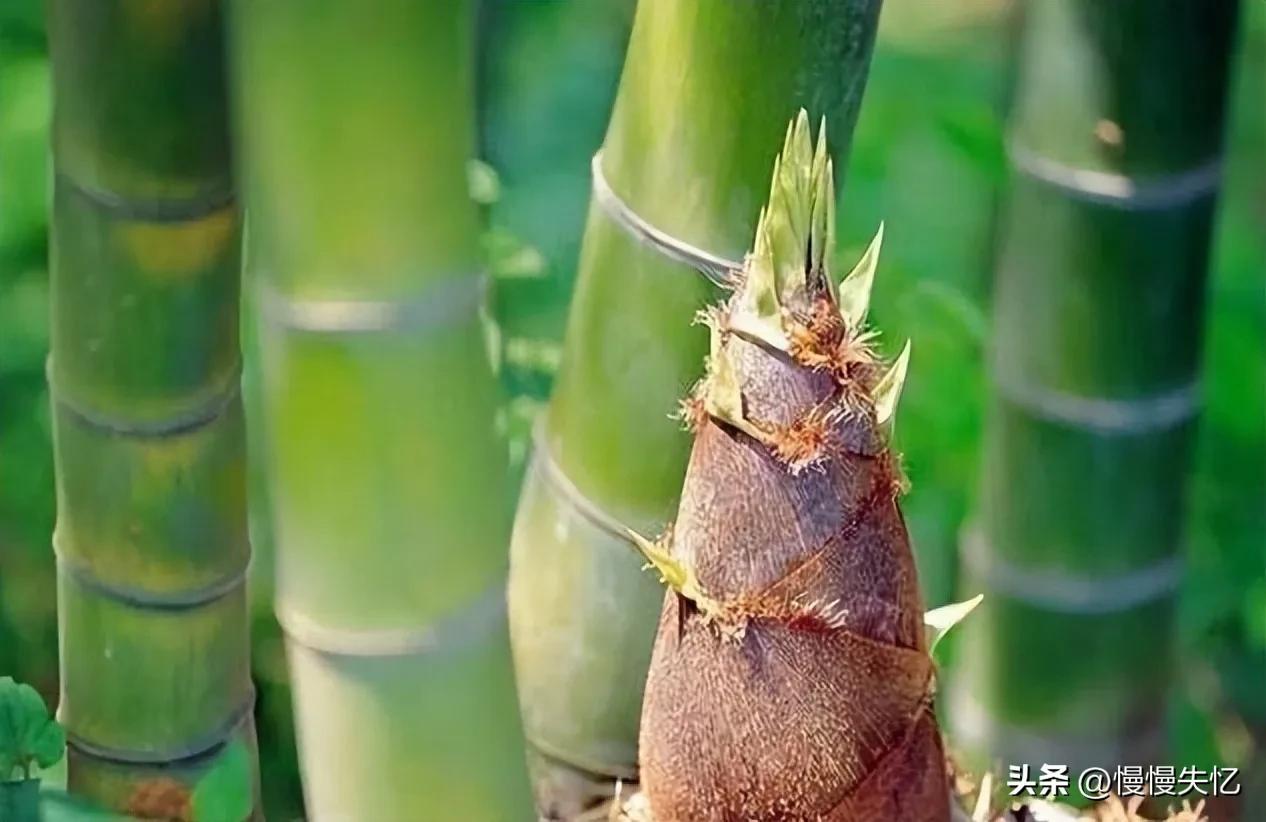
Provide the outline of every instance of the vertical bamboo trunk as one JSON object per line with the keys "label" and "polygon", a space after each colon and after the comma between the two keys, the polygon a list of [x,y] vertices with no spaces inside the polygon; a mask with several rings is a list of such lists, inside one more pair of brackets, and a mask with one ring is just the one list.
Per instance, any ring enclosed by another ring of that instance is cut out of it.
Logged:
{"label": "vertical bamboo trunk", "polygon": [[993,413],[987,437],[980,509],[964,536],[966,588],[985,592],[983,612],[967,626],[949,715],[959,743],[1013,763],[1113,766],[1154,760],[1163,752],[1162,713],[1170,678],[1173,604],[1181,573],[1184,485],[1197,409],[1203,299],[1220,169],[1228,65],[1235,25],[1236,2],[1194,0],[1034,0],[1026,5],[1010,140],[1013,182],[1003,213],[996,262]]}
{"label": "vertical bamboo trunk", "polygon": [[468,2],[372,3],[243,0],[234,6],[233,27],[241,151],[250,216],[247,262],[259,310],[264,450],[277,544],[277,610],[287,641],[308,813],[318,820],[528,819],[530,809],[503,611],[509,499],[504,441],[493,432],[498,395],[480,315],[485,283],[478,269],[476,210],[467,193],[466,166],[473,142],[473,17]]}
{"label": "vertical bamboo trunk", "polygon": [[[660,528],[676,509],[690,438],[670,416],[699,371],[708,335],[689,320],[718,291],[698,272],[633,237],[596,198],[591,204],[561,369],[522,493],[511,548],[510,612],[518,686],[539,806],[545,814],[572,814],[597,797],[609,796],[613,780],[636,778],[638,719],[661,593],[624,537],[626,526],[646,532]],[[597,167],[615,195],[648,224],[712,255],[740,260],[754,228],[783,124],[800,106],[825,114],[844,157],[862,98],[880,0],[809,0],[793,3],[642,0],[637,9],[617,100]]]}
{"label": "vertical bamboo trunk", "polygon": [[245,580],[250,553],[247,531],[238,335],[239,217],[231,176],[223,68],[222,14],[215,1],[183,0],[157,4],[102,0],[53,0],[49,6],[49,37],[53,71],[52,336],[49,381],[53,404],[58,510],[54,545],[58,558],[62,691],[60,715],[69,739],[69,788],[113,807],[140,813],[158,792],[177,804],[188,801],[188,790],[232,743],[254,749]]}

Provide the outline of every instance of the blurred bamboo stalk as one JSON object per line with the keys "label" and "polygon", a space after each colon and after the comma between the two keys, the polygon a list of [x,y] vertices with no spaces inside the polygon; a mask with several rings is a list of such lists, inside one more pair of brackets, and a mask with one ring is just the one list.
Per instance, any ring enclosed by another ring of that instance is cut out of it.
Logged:
{"label": "blurred bamboo stalk", "polygon": [[1073,769],[1155,761],[1164,751],[1163,712],[1171,679],[1174,601],[1182,576],[1185,483],[1198,408],[1204,294],[1222,159],[1224,109],[1238,4],[1200,0],[1031,0],[1025,7],[1010,137],[1012,185],[1001,216],[995,267],[994,399],[986,441],[980,509],[963,542],[966,590],[986,593],[981,612],[966,624],[948,716],[958,744],[1007,763],[1067,764]]}
{"label": "blurred bamboo stalk", "polygon": [[260,427],[277,544],[277,614],[286,632],[307,809],[312,818],[330,820],[529,819],[531,812],[505,627],[504,594],[509,517],[505,443],[493,428],[500,394],[490,365],[481,314],[486,283],[479,269],[477,211],[467,192],[467,162],[473,146],[473,16],[468,2],[371,3],[239,0],[232,21],[241,159],[250,210],[246,262],[255,291],[262,376]]}
{"label": "blurred bamboo stalk", "polygon": [[111,807],[141,814],[156,795],[178,805],[231,744],[255,750],[245,580],[251,552],[247,532],[238,322],[240,223],[230,166],[220,5],[210,0],[134,3],[117,0],[51,0],[48,9],[53,78],[52,353],[49,363],[57,475],[58,519],[54,542],[58,560],[62,690],[60,716],[69,737],[69,789]]}
{"label": "blurred bamboo stalk", "polygon": [[511,548],[510,617],[520,698],[540,812],[565,818],[612,794],[614,781],[636,779],[638,718],[662,592],[627,541],[625,527],[653,534],[674,512],[691,440],[672,413],[700,371],[708,334],[690,323],[695,312],[720,293],[704,276],[633,236],[626,224],[637,219],[717,257],[740,260],[752,235],[784,124],[800,107],[827,118],[842,167],[862,98],[880,5],[879,0],[809,0],[793,3],[735,3],[728,0],[642,0],[638,6],[615,107],[600,158],[595,161],[595,182],[562,364],[552,401],[543,418],[519,506]]}

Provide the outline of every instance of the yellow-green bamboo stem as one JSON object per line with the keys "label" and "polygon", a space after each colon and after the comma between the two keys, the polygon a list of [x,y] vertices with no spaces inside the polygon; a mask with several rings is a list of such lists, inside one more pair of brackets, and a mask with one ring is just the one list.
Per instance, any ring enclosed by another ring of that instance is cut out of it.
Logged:
{"label": "yellow-green bamboo stem", "polygon": [[1059,763],[1073,768],[1145,763],[1164,756],[1163,713],[1171,677],[1173,606],[1180,581],[1185,485],[1199,396],[1198,379],[1209,246],[1219,183],[1228,68],[1238,4],[1197,0],[1035,0],[1026,4],[1010,139],[1013,181],[1002,213],[996,266],[993,407],[986,440],[981,505],[963,543],[967,590],[986,594],[982,611],[965,626],[961,659],[948,715],[961,745],[1009,763]]}
{"label": "yellow-green bamboo stem", "polygon": [[161,777],[186,794],[235,739],[254,749],[245,580],[250,554],[246,523],[243,423],[238,390],[239,219],[230,167],[220,6],[207,0],[141,4],[112,0],[53,0],[49,6],[49,39],[53,70],[52,353],[49,365],[57,476],[58,522],[53,542],[58,556],[62,692],[60,711],[70,746],[69,788],[108,806],[127,810]]}
{"label": "yellow-green bamboo stem", "polygon": [[330,0],[242,0],[235,5],[232,26],[242,167],[250,212],[247,269],[255,294],[262,373],[260,433],[277,549],[276,606],[287,640],[307,810],[315,820],[510,820],[531,816],[505,627],[504,594],[509,498],[504,440],[493,429],[499,398],[480,316],[485,284],[478,265],[476,208],[467,195],[466,169],[473,142],[473,21],[469,2],[358,3]]}

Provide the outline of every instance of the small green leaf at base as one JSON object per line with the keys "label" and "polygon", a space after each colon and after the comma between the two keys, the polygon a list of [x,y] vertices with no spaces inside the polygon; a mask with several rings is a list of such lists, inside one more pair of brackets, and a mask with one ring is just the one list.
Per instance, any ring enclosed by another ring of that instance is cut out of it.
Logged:
{"label": "small green leaf at base", "polygon": [[15,682],[11,677],[1,677],[0,682],[0,782],[29,778],[34,768],[49,768],[62,758],[65,748],[65,738],[63,730],[51,717],[43,700],[31,686]]}

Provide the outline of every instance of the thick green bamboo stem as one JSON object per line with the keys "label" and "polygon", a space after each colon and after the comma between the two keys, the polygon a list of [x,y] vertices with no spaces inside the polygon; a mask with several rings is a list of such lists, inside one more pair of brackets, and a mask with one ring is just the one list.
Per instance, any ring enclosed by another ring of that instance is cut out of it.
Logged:
{"label": "thick green bamboo stem", "polygon": [[113,807],[127,808],[162,774],[186,792],[234,739],[254,749],[245,581],[250,554],[246,523],[243,424],[238,389],[239,212],[233,196],[227,130],[221,13],[218,3],[198,0],[143,5],[112,0],[52,0],[49,21],[54,93],[52,255],[52,354],[49,366],[56,452],[58,520],[54,543],[58,557],[62,690],[60,712],[70,743],[69,788]]}
{"label": "thick green bamboo stem", "polygon": [[[520,701],[534,764],[538,801],[546,813],[571,813],[587,801],[586,790],[609,795],[610,780],[636,777],[638,716],[662,592],[623,538],[624,525],[653,533],[676,508],[690,438],[670,416],[699,372],[708,337],[690,319],[718,291],[703,276],[636,239],[595,200],[588,220],[562,366],[521,500],[512,543],[510,607]],[[644,0],[638,6],[619,91],[599,166],[612,192],[647,223],[714,255],[742,259],[767,190],[768,174],[785,122],[802,106],[827,117],[840,157],[845,156],[863,93],[880,0],[814,0],[792,3]]]}
{"label": "thick green bamboo stem", "polygon": [[466,166],[473,142],[473,20],[468,2],[372,3],[240,0],[232,17],[241,155],[251,216],[247,257],[259,307],[264,453],[277,539],[277,610],[286,631],[307,806],[312,818],[336,820],[527,819],[532,814],[513,690],[503,603],[509,511],[504,440],[493,431],[498,395],[479,312],[485,289],[478,262],[476,208],[467,195]]}
{"label": "thick green bamboo stem", "polygon": [[1237,3],[1196,0],[1034,0],[1026,5],[1010,142],[1014,181],[1002,215],[996,265],[993,413],[987,438],[980,509],[963,542],[967,589],[986,593],[981,613],[968,622],[949,715],[960,743],[1008,762],[1081,766],[1147,762],[1163,755],[1162,711],[1170,678],[1173,601],[1179,581],[1184,485],[1197,408],[1203,296],[1221,160],[1224,102]]}

